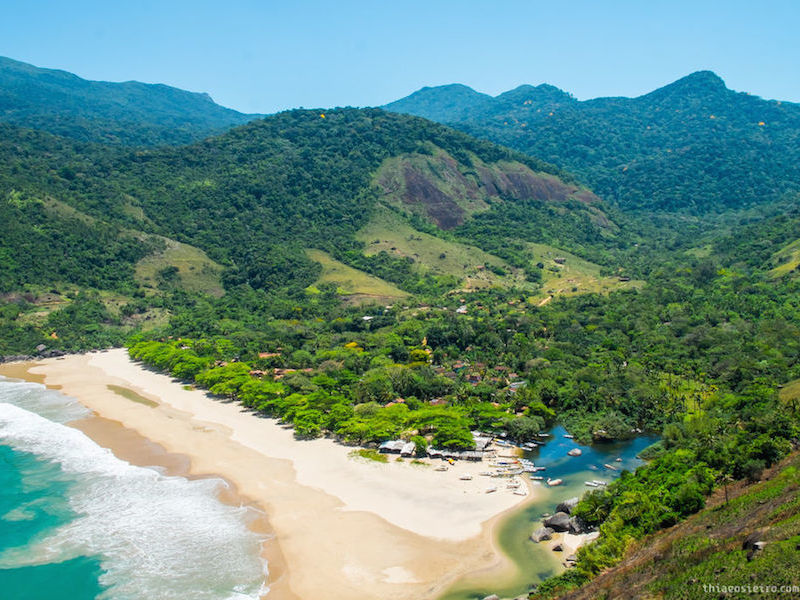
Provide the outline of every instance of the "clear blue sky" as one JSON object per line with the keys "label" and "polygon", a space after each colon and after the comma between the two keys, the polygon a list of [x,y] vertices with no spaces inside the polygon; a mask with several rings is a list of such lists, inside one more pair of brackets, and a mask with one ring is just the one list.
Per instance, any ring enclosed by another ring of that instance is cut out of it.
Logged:
{"label": "clear blue sky", "polygon": [[380,105],[406,95],[423,86],[459,82],[493,95],[525,83],[552,83],[582,99],[612,95],[638,96],[696,70],[709,69],[718,73],[730,88],[770,98],[800,102],[800,0],[725,1],[677,0],[471,1],[428,0],[358,1],[184,0],[2,0],[0,15],[0,55],[50,68],[60,68],[93,80],[158,82],[210,94],[218,103],[247,112],[271,112],[300,106],[311,107]]}

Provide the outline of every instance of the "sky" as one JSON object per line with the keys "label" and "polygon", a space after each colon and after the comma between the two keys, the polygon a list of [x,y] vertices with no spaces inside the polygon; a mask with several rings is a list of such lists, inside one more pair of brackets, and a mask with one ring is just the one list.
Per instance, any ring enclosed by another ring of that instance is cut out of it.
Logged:
{"label": "sky", "polygon": [[638,96],[698,70],[712,70],[723,78],[729,88],[772,99],[800,102],[800,1],[612,0],[539,1],[361,0],[318,1],[192,0],[0,0],[0,55],[47,68],[63,69],[87,79],[163,83],[192,91],[209,93],[217,103],[248,113],[270,113],[297,107],[376,106],[398,99],[422,87],[460,82],[493,96],[522,84],[550,83],[582,99],[604,96]]}

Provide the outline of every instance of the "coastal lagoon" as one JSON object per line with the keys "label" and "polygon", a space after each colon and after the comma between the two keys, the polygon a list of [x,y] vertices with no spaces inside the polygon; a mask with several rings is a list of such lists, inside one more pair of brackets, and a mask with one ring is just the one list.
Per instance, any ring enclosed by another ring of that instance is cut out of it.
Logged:
{"label": "coastal lagoon", "polygon": [[0,377],[0,558],[0,587],[5,597],[21,600],[43,600],[67,595],[71,599],[145,600],[158,599],[240,600],[255,599],[265,592],[266,566],[260,555],[262,537],[248,528],[253,509],[224,505],[217,496],[226,483],[219,479],[192,480],[166,475],[158,469],[135,466],[119,459],[67,423],[90,416],[90,412],[73,399],[35,383],[21,382]]}
{"label": "coastal lagoon", "polygon": [[[545,443],[532,451],[524,453],[524,457],[547,470],[535,474],[565,481],[559,486],[535,485],[535,500],[505,517],[497,529],[498,546],[513,563],[515,573],[505,580],[495,577],[488,580],[480,575],[465,578],[456,584],[443,596],[442,600],[476,600],[495,593],[505,597],[514,597],[526,594],[530,587],[563,570],[561,563],[567,555],[550,550],[551,542],[534,543],[529,538],[532,532],[541,525],[542,515],[555,512],[557,504],[567,499],[580,496],[591,488],[585,485],[585,481],[600,480],[610,482],[619,477],[624,469],[632,471],[644,462],[638,456],[641,451],[657,441],[657,437],[641,436],[631,440],[585,446],[563,436],[568,433],[563,427],[557,426],[550,430]],[[581,448],[581,456],[568,456],[568,452],[575,448]],[[618,470],[606,469],[603,464],[610,464]]]}

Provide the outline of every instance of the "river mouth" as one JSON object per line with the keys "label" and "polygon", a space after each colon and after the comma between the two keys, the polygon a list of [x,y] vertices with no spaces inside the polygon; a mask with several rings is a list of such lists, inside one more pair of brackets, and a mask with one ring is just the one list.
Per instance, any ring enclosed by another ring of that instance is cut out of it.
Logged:
{"label": "river mouth", "polygon": [[[595,480],[610,482],[619,477],[623,470],[632,471],[644,462],[636,457],[646,448],[657,441],[656,437],[642,436],[629,440],[583,446],[564,436],[568,433],[561,425],[549,430],[546,443],[531,451],[524,451],[523,456],[546,470],[535,474],[546,478],[563,479],[563,485],[550,487],[543,483],[534,486],[536,500],[510,513],[496,526],[497,545],[511,564],[503,573],[491,572],[470,575],[456,581],[439,600],[479,600],[494,593],[503,598],[512,598],[527,594],[530,588],[543,580],[564,570],[563,560],[567,557],[550,549],[554,542],[533,543],[529,535],[539,526],[543,514],[554,512],[557,504],[570,498],[579,497],[591,488],[584,482]],[[568,451],[579,447],[582,452],[580,456],[568,456]],[[611,465],[611,470],[603,465]]]}

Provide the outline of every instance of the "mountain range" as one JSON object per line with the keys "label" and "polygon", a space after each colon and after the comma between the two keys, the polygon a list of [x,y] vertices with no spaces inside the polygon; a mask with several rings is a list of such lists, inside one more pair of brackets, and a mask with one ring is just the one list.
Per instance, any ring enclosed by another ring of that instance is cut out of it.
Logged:
{"label": "mountain range", "polygon": [[574,173],[601,197],[625,210],[678,212],[698,214],[713,213],[796,199],[800,183],[800,104],[769,100],[728,89],[721,78],[709,71],[700,71],[637,98],[613,97],[581,101],[552,85],[521,86],[492,98],[459,84],[425,88],[383,107],[388,110],[422,116],[537,157]]}
{"label": "mountain range", "polygon": [[[800,106],[733,92],[712,72],[698,72],[644,96],[580,101],[552,86],[524,86],[493,98],[460,85],[427,88],[383,108],[292,110],[265,117],[238,113],[217,105],[208,97],[157,84],[88,82],[73,75],[0,58],[0,355],[47,355],[127,344],[148,364],[294,426],[297,437],[337,436],[349,443],[375,443],[403,436],[448,448],[472,448],[474,429],[515,440],[541,441],[541,432],[558,419],[578,441],[619,440],[646,431],[662,438],[647,451],[647,464],[584,496],[572,516],[603,535],[576,557],[576,567],[542,583],[532,598],[660,595],[682,599],[699,579],[727,571],[756,580],[796,581],[798,412],[800,408],[800,215],[798,211]],[[767,550],[741,549],[755,532]],[[738,480],[728,504],[727,481]],[[751,487],[770,468],[770,481]]]}
{"label": "mountain range", "polygon": [[147,84],[134,81],[119,83],[86,80],[65,71],[40,68],[0,56],[0,121],[37,129],[80,140],[117,145],[148,145],[183,144],[198,140],[251,120],[260,115],[247,115],[218,105],[206,94],[189,92],[162,84]]}

